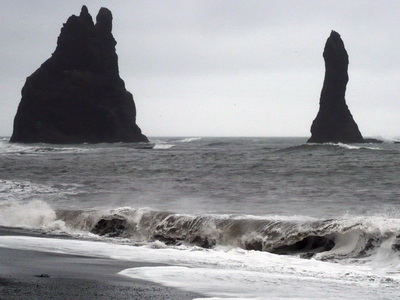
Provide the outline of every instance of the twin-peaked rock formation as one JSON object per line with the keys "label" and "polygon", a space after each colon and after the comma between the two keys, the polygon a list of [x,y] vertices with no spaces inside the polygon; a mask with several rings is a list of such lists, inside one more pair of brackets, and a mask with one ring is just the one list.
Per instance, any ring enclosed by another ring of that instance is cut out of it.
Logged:
{"label": "twin-peaked rock formation", "polygon": [[28,77],[22,91],[22,98],[14,122],[14,130],[10,141],[28,143],[38,142],[53,143],[70,143],[129,142],[148,142],[147,137],[142,134],[140,129],[136,124],[136,110],[132,95],[125,88],[124,81],[119,77],[118,59],[115,49],[116,42],[112,34],[112,14],[107,8],[101,8],[94,23],[86,7],[84,5],[79,16],[72,15],[64,25],[58,38],[56,50],[48,60],[44,62],[38,70]]}

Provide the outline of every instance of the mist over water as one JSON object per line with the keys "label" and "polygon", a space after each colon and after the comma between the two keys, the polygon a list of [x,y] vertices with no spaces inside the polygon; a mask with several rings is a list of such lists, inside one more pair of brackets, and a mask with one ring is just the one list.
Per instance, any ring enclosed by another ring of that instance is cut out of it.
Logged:
{"label": "mist over water", "polygon": [[[354,282],[360,285],[359,294],[367,288],[366,298],[373,299],[386,284],[388,299],[393,296],[400,282],[400,228],[399,198],[400,194],[400,145],[388,141],[382,144],[305,144],[306,138],[214,138],[184,137],[180,138],[152,138],[154,149],[146,149],[141,145],[129,144],[63,145],[33,144],[25,145],[8,143],[7,139],[0,140],[0,226],[19,227],[46,233],[58,233],[78,238],[81,244],[73,251],[87,255],[83,249],[95,240],[107,244],[110,249],[105,256],[112,256],[121,243],[137,254],[142,248],[155,250],[147,259],[153,262],[172,264],[171,268],[126,270],[127,276],[148,278],[166,285],[176,286],[181,281],[181,288],[200,292],[211,296],[238,297],[258,297],[276,281],[281,282],[274,291],[274,298],[289,296],[284,288],[290,278],[294,288],[304,285],[305,276],[319,288],[326,284],[333,289],[348,287]],[[252,267],[262,257],[266,264],[265,269],[246,268],[237,274],[235,264],[227,258],[233,253],[245,256],[243,263]],[[0,244],[7,247],[36,247],[30,238],[18,241],[1,237]],[[198,286],[205,285],[200,289],[193,289],[194,282],[184,283],[182,278],[171,279],[180,267],[190,267],[179,273],[198,279]],[[53,243],[59,243],[57,251],[71,251],[69,247],[56,239],[42,241],[41,250],[50,251]],[[204,263],[215,256],[228,259],[223,266]],[[236,279],[241,288],[257,292],[244,294],[229,288]],[[213,277],[222,279],[221,286],[227,293],[213,287]],[[187,251],[194,251],[193,265],[184,260]],[[327,267],[335,269],[329,277],[322,269]],[[367,284],[369,275],[376,284],[374,288]],[[169,258],[159,259],[166,250],[170,251]],[[268,263],[275,265],[273,270],[267,267]],[[271,273],[279,271],[279,279]],[[270,283],[263,287],[263,280]]]}

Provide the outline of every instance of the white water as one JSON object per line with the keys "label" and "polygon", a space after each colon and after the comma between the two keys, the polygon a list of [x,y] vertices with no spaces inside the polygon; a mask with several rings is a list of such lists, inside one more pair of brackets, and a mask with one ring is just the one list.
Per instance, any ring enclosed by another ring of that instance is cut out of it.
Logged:
{"label": "white water", "polygon": [[185,138],[178,141],[179,142],[186,143],[196,141],[201,140],[201,137],[188,137],[190,138]]}
{"label": "white water", "polygon": [[36,200],[21,204],[12,202],[6,202],[0,203],[0,226],[17,227],[33,229],[37,229],[54,232],[66,232],[70,231],[62,220],[57,220],[55,211],[45,202],[37,200]]}
{"label": "white water", "polygon": [[0,140],[0,155],[14,154],[29,155],[36,155],[52,153],[62,153],[66,154],[77,153],[82,153],[92,151],[91,147],[79,146],[74,147],[62,145],[63,146],[58,146],[38,143],[30,145],[32,144],[25,145],[27,144],[10,143],[5,139]]}
{"label": "white water", "polygon": [[162,149],[169,149],[175,146],[171,144],[154,144],[156,145],[152,148],[157,150]]}
{"label": "white water", "polygon": [[377,299],[395,299],[399,297],[400,278],[399,274],[378,275],[373,265],[353,266],[320,261],[312,259],[308,260],[302,259],[292,256],[281,256],[264,252],[252,251],[246,251],[239,249],[223,249],[209,250],[193,247],[180,247],[168,248],[157,242],[151,245],[140,247],[99,242],[18,236],[0,236],[0,247],[42,251],[78,255],[107,257],[120,260],[128,260],[149,263],[166,264],[170,266],[145,267],[122,270],[120,274],[134,278],[147,280],[169,286],[200,293],[210,297],[216,297],[236,299]]}
{"label": "white water", "polygon": [[158,139],[151,141],[155,143],[155,145],[153,148],[153,149],[160,150],[169,149],[176,146],[175,143],[188,143],[201,140],[201,137],[187,137],[189,138],[178,139],[180,140],[176,140],[170,141],[174,144],[172,144]]}

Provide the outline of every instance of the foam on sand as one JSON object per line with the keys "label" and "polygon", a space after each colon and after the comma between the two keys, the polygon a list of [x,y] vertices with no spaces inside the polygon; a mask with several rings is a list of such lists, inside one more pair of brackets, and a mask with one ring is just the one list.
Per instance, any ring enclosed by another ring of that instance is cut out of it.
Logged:
{"label": "foam on sand", "polygon": [[352,299],[356,298],[373,299],[379,297],[388,299],[397,295],[400,284],[400,276],[396,274],[376,275],[370,265],[358,266],[344,265],[315,260],[306,260],[293,256],[284,256],[258,251],[247,251],[239,249],[206,249],[180,246],[173,248],[156,249],[146,246],[140,247],[99,242],[18,236],[0,236],[0,247],[100,257],[107,257],[120,260],[127,260],[170,265],[164,266],[134,268],[123,270],[120,274],[136,278],[148,280],[189,291],[198,292],[213,297],[229,297],[237,299],[279,299],[287,297],[294,299]]}

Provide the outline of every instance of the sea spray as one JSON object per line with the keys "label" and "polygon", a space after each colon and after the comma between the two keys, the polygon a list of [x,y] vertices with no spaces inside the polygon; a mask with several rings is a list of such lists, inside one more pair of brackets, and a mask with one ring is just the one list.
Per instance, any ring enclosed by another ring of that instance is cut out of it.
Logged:
{"label": "sea spray", "polygon": [[44,201],[34,200],[23,204],[12,202],[4,202],[0,204],[0,225],[10,227],[19,227],[33,229],[58,230],[67,231],[65,224],[62,220],[57,219],[55,211]]}

